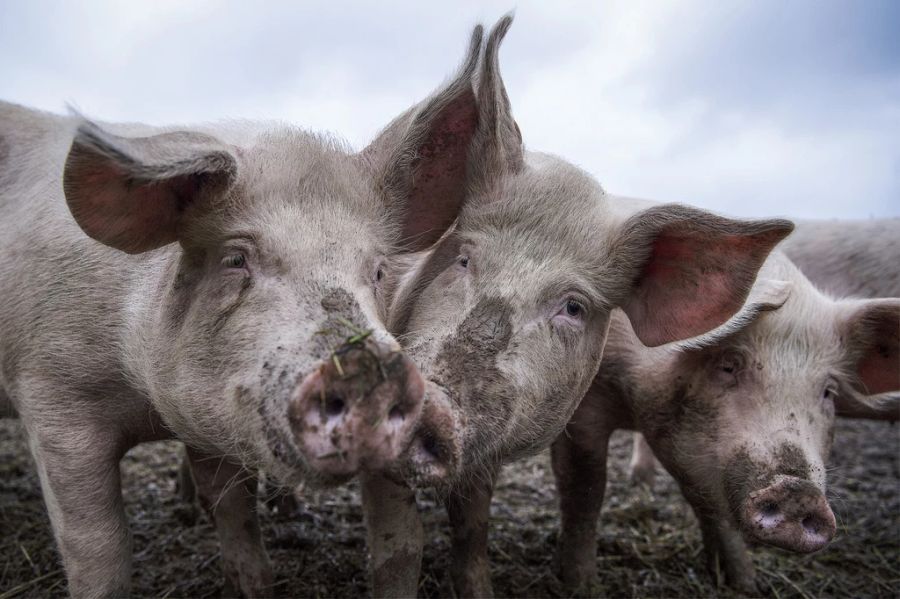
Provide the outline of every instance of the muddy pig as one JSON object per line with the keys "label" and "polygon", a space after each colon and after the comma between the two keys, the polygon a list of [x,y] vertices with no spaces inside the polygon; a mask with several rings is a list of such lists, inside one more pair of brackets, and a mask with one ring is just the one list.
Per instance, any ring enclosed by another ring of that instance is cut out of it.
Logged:
{"label": "muddy pig", "polygon": [[465,189],[467,147],[476,133],[477,113],[471,80],[483,36],[477,30],[460,73],[407,117],[409,124],[385,151],[379,143],[357,154],[333,138],[285,126],[229,125],[180,129],[104,125],[0,103],[0,248],[6,257],[0,266],[0,405],[5,413],[18,413],[25,427],[73,597],[123,596],[129,592],[132,543],[121,498],[119,460],[129,448],[144,441],[177,438],[187,443],[197,479],[215,512],[228,582],[226,593],[268,594],[271,572],[256,519],[251,477],[240,473],[262,470],[283,484],[341,482],[361,470],[387,467],[413,439],[426,393],[441,394],[423,378],[386,330],[376,308],[385,277],[384,264],[400,253],[424,250],[455,221]]}
{"label": "muddy pig", "polygon": [[[497,50],[512,20],[506,17],[490,33],[478,78],[478,130],[468,151],[467,190],[459,222],[436,246],[417,259],[394,259],[385,265],[386,280],[393,282],[380,295],[389,327],[426,377],[447,392],[427,395],[419,428],[404,461],[384,475],[363,473],[363,494],[375,596],[415,596],[423,541],[414,488],[433,486],[445,497],[453,528],[453,576],[458,595],[490,595],[490,576],[486,553],[487,517],[494,476],[502,464],[537,452],[548,446],[564,426],[597,371],[612,308],[622,306],[644,342],[655,345],[700,335],[724,323],[740,308],[767,253],[793,228],[787,220],[736,221],[684,206],[655,206],[634,215],[630,205],[611,199],[591,177],[557,157],[525,152],[499,73]],[[408,127],[408,115],[402,115],[380,134],[384,149]]]}
{"label": "muddy pig", "polygon": [[824,548],[835,534],[835,518],[826,499],[826,460],[831,445],[835,414],[896,420],[900,414],[900,299],[836,300],[818,291],[784,255],[777,251],[768,258],[746,304],[734,318],[712,332],[689,341],[651,349],[643,346],[623,313],[617,313],[612,322],[603,365],[570,423],[552,446],[553,466],[559,491],[562,520],[556,559],[562,579],[574,589],[589,583],[596,573],[596,524],[603,500],[609,434],[620,428],[640,431],[668,472],[674,477],[700,522],[710,572],[723,573],[730,586],[747,593],[759,593],[746,543],[771,545],[795,552],[811,552]]}
{"label": "muddy pig", "polygon": [[691,208],[673,205],[652,207],[637,214],[627,213],[586,173],[555,156],[526,152],[499,73],[498,49],[512,19],[501,20],[488,37],[478,77],[479,129],[471,148],[469,190],[458,225],[403,277],[389,300],[389,327],[426,377],[446,389],[446,406],[427,398],[423,411],[446,407],[450,418],[428,420],[432,425],[413,441],[406,466],[386,475],[363,475],[363,500],[369,532],[373,587],[376,596],[415,596],[423,541],[413,488],[433,485],[445,499],[452,528],[452,579],[458,596],[491,595],[490,571],[486,552],[488,513],[494,478],[501,465],[545,449],[563,428],[597,372],[613,308],[622,307],[642,343],[657,345],[700,335],[726,322],[742,305],[760,266],[773,246],[792,229],[785,220],[736,221]]}
{"label": "muddy pig", "polygon": [[[816,287],[824,292],[837,297],[872,298],[900,297],[900,218],[859,220],[797,220],[795,230],[778,246]],[[650,448],[640,433],[635,433],[629,473],[631,480],[644,485],[651,485],[656,471],[656,461]]]}

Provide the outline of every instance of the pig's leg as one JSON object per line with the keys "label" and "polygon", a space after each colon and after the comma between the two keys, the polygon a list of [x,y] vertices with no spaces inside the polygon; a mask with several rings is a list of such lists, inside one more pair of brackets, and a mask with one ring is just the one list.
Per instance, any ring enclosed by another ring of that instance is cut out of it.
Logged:
{"label": "pig's leg", "polygon": [[689,489],[684,489],[684,495],[692,507],[699,521],[703,537],[707,566],[717,585],[722,582],[721,578],[724,574],[725,580],[729,586],[740,592],[754,596],[759,594],[754,565],[741,535],[732,525],[709,508],[703,497],[691,493]]}
{"label": "pig's leg", "polygon": [[632,454],[629,466],[629,479],[634,483],[650,488],[652,488],[654,479],[656,474],[656,459],[651,448],[643,435],[639,432],[634,432]]}
{"label": "pig's leg", "polygon": [[70,420],[55,428],[35,426],[26,416],[30,448],[37,466],[45,502],[67,577],[69,594],[74,597],[119,597],[128,595],[131,577],[132,543],[122,501],[119,461],[127,448],[120,431],[98,426],[94,423],[83,424]]}
{"label": "pig's leg", "polygon": [[723,571],[728,585],[740,592],[750,595],[757,595],[759,590],[756,580],[755,568],[744,541],[740,533],[732,527],[729,523],[703,519],[701,523],[708,568],[713,576],[718,577]]}
{"label": "pig's leg", "polygon": [[611,432],[599,427],[594,430],[580,430],[574,420],[552,445],[552,465],[560,499],[561,529],[557,544],[555,562],[560,578],[567,587],[574,590],[582,590],[590,587],[596,580],[596,552],[597,524],[605,493],[608,443]]}
{"label": "pig's leg", "polygon": [[197,493],[193,478],[191,471],[191,464],[185,452],[181,457],[181,460],[177,477],[176,492],[180,499],[186,503],[192,505],[196,498]]}
{"label": "pig's leg", "polygon": [[446,502],[451,526],[451,576],[457,597],[493,597],[491,578],[490,565],[487,553],[489,525],[490,505],[497,471],[493,471],[452,490]]}
{"label": "pig's leg", "polygon": [[212,458],[188,447],[187,455],[190,462],[197,495],[201,504],[215,523],[220,542],[225,580],[224,596],[244,595],[250,597],[272,595],[273,573],[271,564],[263,544],[256,509],[256,476],[242,467],[219,457]]}
{"label": "pig's leg", "polygon": [[388,597],[416,597],[421,566],[423,542],[423,529],[416,502],[415,492],[406,485],[396,483],[379,474],[363,474],[362,479],[362,498],[367,530],[368,546],[371,558],[370,573],[373,596],[377,598]]}

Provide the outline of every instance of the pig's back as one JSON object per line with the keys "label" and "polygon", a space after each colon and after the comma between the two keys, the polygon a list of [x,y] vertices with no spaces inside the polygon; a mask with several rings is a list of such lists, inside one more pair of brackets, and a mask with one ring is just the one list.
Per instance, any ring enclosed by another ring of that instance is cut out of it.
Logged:
{"label": "pig's back", "polygon": [[874,298],[879,297],[900,297],[900,219],[873,219],[869,220],[798,221],[796,229],[779,247],[819,289],[840,297]]}
{"label": "pig's back", "polygon": [[31,110],[8,103],[0,103],[0,256],[0,387],[9,391],[14,381],[33,376],[96,379],[92,374],[100,372],[122,372],[116,353],[129,290],[140,267],[138,260],[100,244],[85,235],[72,218],[65,201],[62,186],[63,165],[76,127],[75,119]]}

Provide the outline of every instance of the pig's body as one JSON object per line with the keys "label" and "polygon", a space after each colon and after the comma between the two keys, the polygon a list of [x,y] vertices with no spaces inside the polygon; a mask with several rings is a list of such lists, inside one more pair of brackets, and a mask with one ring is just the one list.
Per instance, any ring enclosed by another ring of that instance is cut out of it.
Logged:
{"label": "pig's body", "polygon": [[464,187],[464,148],[474,132],[474,100],[470,81],[482,38],[477,30],[461,74],[410,114],[408,127],[356,154],[331,139],[290,128],[231,127],[165,131],[143,126],[106,126],[0,103],[0,251],[8,257],[0,265],[0,413],[18,413],[26,429],[73,596],[122,596],[130,584],[130,536],[122,505],[118,463],[125,451],[140,442],[177,437],[185,442],[201,498],[214,517],[222,543],[228,593],[269,594],[272,575],[255,516],[255,470],[262,469],[283,484],[341,482],[362,469],[383,469],[406,448],[420,424],[425,382],[379,320],[379,296],[386,284],[383,264],[401,252],[426,248],[453,222]]}
{"label": "pig's body", "polygon": [[[648,348],[639,343],[624,317],[614,317],[601,370],[565,431],[553,445],[553,465],[561,497],[562,527],[557,557],[563,579],[573,587],[587,583],[596,573],[596,524],[604,494],[608,437],[615,429],[639,430],[677,483],[699,519],[711,571],[724,573],[730,584],[748,592],[756,592],[753,565],[746,551],[745,539],[803,552],[818,550],[832,538],[836,524],[825,499],[825,462],[831,443],[835,412],[896,419],[900,392],[897,330],[900,319],[900,300],[835,301],[817,291],[783,254],[771,255],[743,312],[724,328],[688,344]],[[869,384],[872,397],[859,384],[860,378]]]}
{"label": "pig's body", "polygon": [[900,218],[887,219],[849,220],[812,220],[798,221],[795,231],[778,246],[818,288],[837,297],[875,298],[880,297],[900,297]]}

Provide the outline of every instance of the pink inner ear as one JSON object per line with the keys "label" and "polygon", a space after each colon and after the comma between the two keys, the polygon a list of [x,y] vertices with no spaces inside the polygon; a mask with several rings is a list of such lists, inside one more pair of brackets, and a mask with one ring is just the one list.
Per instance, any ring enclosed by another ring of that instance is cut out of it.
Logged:
{"label": "pink inner ear", "polygon": [[102,164],[73,171],[70,181],[69,204],[73,215],[81,228],[92,238],[127,252],[141,252],[175,241],[177,217],[183,207],[179,205],[178,197],[189,197],[196,191],[196,182],[190,177],[179,177],[157,183],[133,183],[122,169],[105,160]]}
{"label": "pink inner ear", "polygon": [[876,323],[876,329],[872,342],[867,346],[864,354],[857,364],[857,373],[867,393],[871,395],[900,390],[900,338],[897,330],[900,325],[900,317],[894,314],[895,318],[887,318],[885,322]]}
{"label": "pink inner ear", "polygon": [[764,256],[774,243],[765,236],[745,236],[698,232],[693,234],[663,232],[656,238],[632,300],[624,307],[641,341],[651,346],[684,339],[702,334],[724,323],[740,309]]}
{"label": "pink inner ear", "polygon": [[900,358],[895,351],[894,355],[889,355],[885,348],[877,348],[884,352],[873,351],[866,355],[858,364],[858,375],[866,388],[866,392],[871,395],[900,390],[900,372],[897,365]]}
{"label": "pink inner ear", "polygon": [[423,144],[418,148],[417,157],[413,165],[414,180],[407,208],[403,232],[404,240],[407,244],[419,249],[427,247],[437,240],[452,224],[457,217],[466,194],[466,178],[468,151],[477,126],[477,108],[473,91],[469,88],[449,103],[435,119]]}

